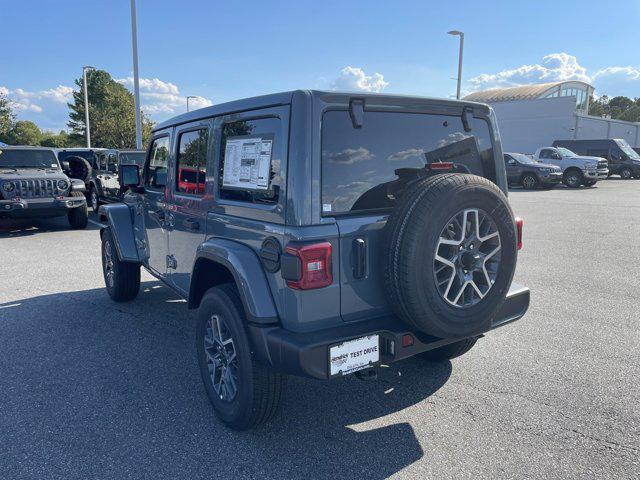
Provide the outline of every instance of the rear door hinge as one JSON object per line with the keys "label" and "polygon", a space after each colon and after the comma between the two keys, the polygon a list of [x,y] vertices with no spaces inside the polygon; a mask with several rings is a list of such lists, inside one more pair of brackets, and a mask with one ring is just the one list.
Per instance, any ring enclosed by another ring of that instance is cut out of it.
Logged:
{"label": "rear door hinge", "polygon": [[166,258],[166,268],[175,270],[177,267],[177,261],[173,255],[167,255]]}

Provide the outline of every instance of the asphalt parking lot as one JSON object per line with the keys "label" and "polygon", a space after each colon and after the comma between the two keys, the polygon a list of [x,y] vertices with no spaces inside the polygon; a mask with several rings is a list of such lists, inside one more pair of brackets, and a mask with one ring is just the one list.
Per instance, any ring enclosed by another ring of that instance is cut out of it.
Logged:
{"label": "asphalt parking lot", "polygon": [[515,280],[532,288],[532,304],[525,319],[487,335],[468,355],[442,364],[413,359],[383,369],[376,382],[363,382],[351,377],[329,382],[290,378],[281,415],[258,431],[239,433],[227,430],[216,421],[200,380],[195,354],[195,317],[176,296],[145,273],[139,299],[129,304],[112,304],[104,290],[100,264],[98,227],[91,223],[86,231],[69,231],[65,219],[36,223],[0,223],[0,478],[387,478],[639,478],[640,463],[640,338],[638,296],[640,281],[637,266],[640,256],[640,181],[607,180],[588,190],[511,191],[514,211],[525,219],[525,246],[520,256]]}

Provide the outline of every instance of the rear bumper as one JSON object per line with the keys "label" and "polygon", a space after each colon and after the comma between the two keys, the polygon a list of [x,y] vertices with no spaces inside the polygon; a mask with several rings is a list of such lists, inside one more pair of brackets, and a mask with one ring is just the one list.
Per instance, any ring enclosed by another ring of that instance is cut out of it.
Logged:
{"label": "rear bumper", "polygon": [[[380,363],[387,364],[413,356],[422,352],[462,340],[463,338],[442,339],[428,336],[410,329],[396,317],[385,317],[314,332],[298,333],[285,330],[277,326],[261,326],[253,324],[248,327],[257,357],[272,368],[283,373],[320,379],[329,379],[329,347],[353,339],[365,336],[378,334],[380,338]],[[520,319],[529,308],[530,292],[528,288],[513,284],[507,296],[505,303],[492,323],[491,330]],[[412,346],[402,347],[402,337],[407,334],[413,335],[414,341]]]}
{"label": "rear bumper", "polygon": [[21,218],[38,217],[59,216],[64,215],[71,209],[76,208],[86,204],[86,199],[83,197],[75,197],[61,197],[55,198],[51,197],[43,198],[34,198],[15,200],[0,200],[0,216],[11,218]]}

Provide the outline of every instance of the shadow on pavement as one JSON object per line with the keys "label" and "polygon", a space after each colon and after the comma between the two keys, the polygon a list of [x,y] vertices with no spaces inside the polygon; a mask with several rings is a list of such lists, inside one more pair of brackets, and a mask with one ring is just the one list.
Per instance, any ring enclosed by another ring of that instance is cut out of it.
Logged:
{"label": "shadow on pavement", "polygon": [[388,421],[384,416],[395,414],[425,401],[447,381],[451,373],[451,362],[433,363],[414,358],[382,369],[377,381],[363,382],[351,376],[329,382],[290,377],[281,412],[272,422],[253,432],[236,432],[226,429],[216,420],[201,383],[195,355],[195,314],[170,291],[156,282],[146,282],[134,303],[114,304],[103,289],[59,293],[22,299],[0,305],[0,436],[0,477],[28,476],[32,472],[47,472],[45,476],[70,478],[87,477],[224,478],[336,478],[387,478],[420,459],[424,452],[409,422]]}
{"label": "shadow on pavement", "polygon": [[[42,219],[0,219],[0,238],[9,238],[14,237],[27,236],[45,232],[70,231],[72,230],[67,220],[66,216],[60,217]],[[85,230],[98,230],[99,228],[96,224],[89,223]]]}

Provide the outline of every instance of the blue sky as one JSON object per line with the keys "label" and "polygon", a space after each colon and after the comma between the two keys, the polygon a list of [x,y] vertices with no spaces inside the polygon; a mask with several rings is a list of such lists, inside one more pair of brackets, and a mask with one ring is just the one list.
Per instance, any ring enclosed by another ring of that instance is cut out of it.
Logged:
{"label": "blue sky", "polygon": [[[597,94],[640,96],[640,57],[637,52],[640,27],[640,1],[596,3],[581,1],[528,2],[328,1],[192,1],[137,0],[142,107],[156,122],[185,111],[185,95],[198,95],[197,107],[264,93],[300,88],[383,91],[393,93],[446,97],[455,94],[458,40],[445,33],[454,28],[465,32],[463,91],[574,78],[594,83]],[[0,43],[3,47],[0,62],[0,92],[10,97],[21,119],[33,120],[43,128],[57,130],[66,126],[68,110],[65,104],[84,63],[104,69],[129,87],[132,71],[129,0],[0,0]]]}

